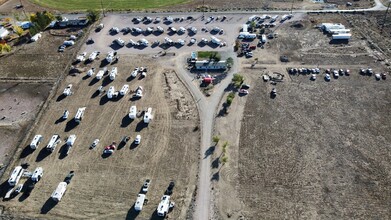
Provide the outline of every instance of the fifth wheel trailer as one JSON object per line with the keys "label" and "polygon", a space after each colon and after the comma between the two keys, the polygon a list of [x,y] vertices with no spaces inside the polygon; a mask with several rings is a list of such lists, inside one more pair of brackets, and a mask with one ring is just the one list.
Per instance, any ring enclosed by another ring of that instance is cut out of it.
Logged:
{"label": "fifth wheel trailer", "polygon": [[134,205],[134,209],[137,211],[141,211],[143,207],[145,199],[146,199],[146,195],[144,194],[138,194],[137,199]]}
{"label": "fifth wheel trailer", "polygon": [[60,182],[56,189],[52,194],[51,196],[52,200],[54,200],[56,202],[62,201],[61,200],[66,190],[67,184],[66,182]]}
{"label": "fifth wheel trailer", "polygon": [[39,145],[43,138],[42,135],[35,135],[31,143],[30,144],[30,148],[34,150],[35,149],[36,149],[38,145]]}

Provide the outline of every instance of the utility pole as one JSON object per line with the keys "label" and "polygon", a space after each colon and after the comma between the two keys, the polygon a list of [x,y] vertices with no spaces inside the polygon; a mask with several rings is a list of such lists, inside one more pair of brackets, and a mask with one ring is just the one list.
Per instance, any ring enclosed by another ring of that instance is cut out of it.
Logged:
{"label": "utility pole", "polygon": [[105,13],[103,5],[103,0],[101,0],[101,7],[104,18],[105,17]]}
{"label": "utility pole", "polygon": [[202,8],[203,13],[203,17],[204,17],[205,7],[204,0],[203,1],[203,10]]}
{"label": "utility pole", "polygon": [[294,0],[292,0],[291,11],[290,9],[290,14],[292,14],[294,2]]}
{"label": "utility pole", "polygon": [[383,22],[380,33],[381,33],[382,35],[383,31],[387,17],[391,2],[391,0],[390,0],[387,7],[387,10],[386,10]]}

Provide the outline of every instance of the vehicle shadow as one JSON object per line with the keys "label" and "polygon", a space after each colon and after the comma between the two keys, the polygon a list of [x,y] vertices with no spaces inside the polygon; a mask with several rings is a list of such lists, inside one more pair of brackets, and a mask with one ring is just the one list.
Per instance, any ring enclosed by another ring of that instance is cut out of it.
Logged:
{"label": "vehicle shadow", "polygon": [[27,179],[23,186],[22,191],[23,194],[19,197],[18,201],[21,202],[22,202],[29,197],[31,192],[34,189],[35,185],[35,184],[31,179],[30,177],[29,179]]}
{"label": "vehicle shadow", "polygon": [[140,121],[137,125],[135,131],[138,132],[139,132],[145,128],[148,127],[148,123],[144,123],[144,121]]}
{"label": "vehicle shadow", "polygon": [[27,145],[23,150],[20,155],[20,158],[24,158],[31,154],[33,151],[34,153],[34,149],[31,148],[30,145]]}
{"label": "vehicle shadow", "polygon": [[48,199],[42,207],[40,213],[42,214],[46,214],[55,207],[58,203],[53,200],[54,199],[49,198]]}
{"label": "vehicle shadow", "polygon": [[86,75],[82,77],[82,80],[86,80],[86,79],[90,78],[90,76]]}
{"label": "vehicle shadow", "polygon": [[130,150],[133,150],[137,148],[138,146],[139,145],[135,144],[134,140],[130,145]]}
{"label": "vehicle shadow", "polygon": [[36,161],[36,162],[40,162],[41,161],[51,154],[51,151],[47,150],[45,146],[44,149],[43,147],[37,156]]}
{"label": "vehicle shadow", "polygon": [[211,180],[212,181],[219,181],[220,175],[220,171],[218,171],[212,175]]}
{"label": "vehicle shadow", "polygon": [[134,203],[132,206],[128,211],[126,216],[126,220],[131,220],[136,219],[140,212],[135,210],[134,207]]}
{"label": "vehicle shadow", "polygon": [[112,82],[112,81],[109,76],[107,76],[103,79],[102,84],[102,86],[106,86]]}
{"label": "vehicle shadow", "polygon": [[56,102],[60,102],[61,101],[66,97],[64,94],[60,94],[62,95],[59,95],[56,101]]}
{"label": "vehicle shadow", "polygon": [[8,182],[8,180],[5,180],[0,186],[0,197],[3,198],[4,201],[4,197],[6,196],[6,194],[11,187],[10,186]]}
{"label": "vehicle shadow", "polygon": [[111,154],[107,153],[102,153],[101,157],[104,159],[105,159],[111,156]]}
{"label": "vehicle shadow", "polygon": [[100,100],[99,105],[103,105],[107,103],[109,100],[107,96],[108,95],[103,95],[105,96],[102,96]]}
{"label": "vehicle shadow", "polygon": [[59,155],[60,153],[59,158],[60,160],[65,159],[63,158],[67,157],[67,151],[68,151],[70,147],[65,143],[61,146],[61,147],[59,151]]}
{"label": "vehicle shadow", "polygon": [[129,82],[133,80],[135,78],[131,76],[130,76],[128,77],[127,77],[126,81]]}
{"label": "vehicle shadow", "polygon": [[130,120],[129,115],[125,115],[122,120],[121,124],[121,128],[122,126],[123,128],[128,126],[129,125],[133,122],[133,119],[131,119]]}
{"label": "vehicle shadow", "polygon": [[213,154],[215,150],[216,147],[215,146],[211,146],[205,151],[204,155],[204,159]]}
{"label": "vehicle shadow", "polygon": [[58,124],[66,120],[66,118],[65,120],[62,116],[56,120],[55,123],[56,124]]}
{"label": "vehicle shadow", "polygon": [[98,82],[99,81],[95,76],[90,82],[88,86],[92,86]]}
{"label": "vehicle shadow", "polygon": [[91,98],[96,98],[100,93],[97,89],[91,96]]}
{"label": "vehicle shadow", "polygon": [[155,210],[150,218],[150,220],[158,220],[163,218],[159,216],[158,217],[157,211],[158,210]]}
{"label": "vehicle shadow", "polygon": [[69,132],[70,131],[79,125],[80,124],[75,121],[75,120],[71,119],[72,120],[68,121],[64,130],[65,132]]}

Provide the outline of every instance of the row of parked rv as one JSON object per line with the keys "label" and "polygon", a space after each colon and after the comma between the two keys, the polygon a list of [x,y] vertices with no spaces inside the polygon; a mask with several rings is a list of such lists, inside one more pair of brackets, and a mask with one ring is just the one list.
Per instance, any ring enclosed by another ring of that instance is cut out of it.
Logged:
{"label": "row of parked rv", "polygon": [[[248,20],[249,24],[251,22],[255,22],[260,23],[264,22],[269,19],[270,19],[269,22],[272,23],[278,20],[279,16],[280,15],[273,15],[275,16],[268,15],[256,16],[258,15],[253,15],[249,17]],[[283,22],[287,20],[292,18],[293,16],[293,14],[286,14],[282,16],[281,17],[281,21],[279,22]]]}
{"label": "row of parked rv", "polygon": [[337,23],[323,23],[319,26],[321,30],[332,35],[332,40],[349,40],[351,37],[350,29],[347,29],[343,24]]}
{"label": "row of parked rv", "polygon": [[[293,75],[296,74],[311,74],[311,80],[316,80],[316,74],[318,74],[322,71],[318,68],[288,68],[288,73]],[[331,80],[331,75],[330,77],[331,73],[336,80],[339,76],[350,76],[350,70],[348,69],[334,69],[330,68],[332,69],[325,69],[325,80],[327,81]],[[360,74],[363,75],[367,75],[372,76],[373,72],[374,73],[372,69],[370,68],[361,68],[360,70]],[[386,73],[378,73],[374,74],[376,79],[379,80],[381,79],[385,80],[386,78]]]}
{"label": "row of parked rv", "polygon": [[[139,27],[132,27],[134,28],[127,27],[121,29],[121,31],[118,27],[114,27],[109,30],[109,33],[113,35],[117,34],[121,32],[124,34],[126,34],[130,33],[136,35],[141,34],[148,35],[153,33],[156,34],[161,34],[165,32],[164,28],[160,27],[162,26],[159,26],[155,27],[149,27],[145,28],[145,30]],[[189,35],[193,35],[197,34],[198,30],[196,27],[194,27],[190,26],[186,28],[182,26],[178,28],[170,26],[166,30],[171,34],[176,34],[180,35],[185,34],[187,31]],[[209,32],[212,34],[223,34],[224,32],[225,31],[221,28],[216,26],[210,29],[207,27],[202,27],[201,30],[205,32]]]}

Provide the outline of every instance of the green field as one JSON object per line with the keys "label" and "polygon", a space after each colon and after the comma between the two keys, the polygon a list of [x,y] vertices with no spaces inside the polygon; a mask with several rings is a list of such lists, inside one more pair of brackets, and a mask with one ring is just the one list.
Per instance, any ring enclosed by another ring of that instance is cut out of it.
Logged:
{"label": "green field", "polygon": [[32,2],[44,7],[56,9],[61,10],[76,10],[97,9],[101,9],[101,2],[103,3],[103,7],[107,10],[116,10],[139,9],[145,9],[160,8],[166,6],[178,4],[187,2],[190,0],[101,0],[42,0],[31,0]]}

